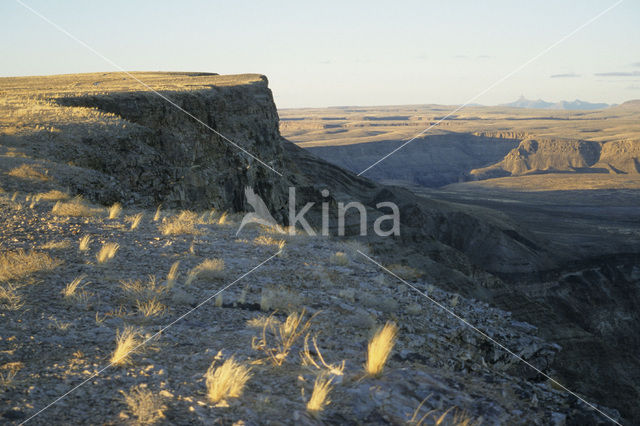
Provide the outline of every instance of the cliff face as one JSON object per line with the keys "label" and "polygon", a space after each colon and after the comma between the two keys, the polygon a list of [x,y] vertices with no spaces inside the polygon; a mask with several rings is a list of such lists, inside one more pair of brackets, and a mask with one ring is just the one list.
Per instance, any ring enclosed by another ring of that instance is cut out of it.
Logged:
{"label": "cliff face", "polygon": [[[66,106],[95,108],[116,115],[133,124],[135,130],[124,138],[109,139],[98,136],[86,139],[76,152],[59,152],[60,159],[72,159],[76,165],[92,168],[115,178],[122,196],[130,195],[130,200],[138,204],[152,205],[161,203],[169,207],[195,208],[200,209],[213,207],[224,210],[245,210],[244,187],[251,186],[273,206],[280,207],[286,198],[286,186],[279,176],[152,92],[126,92],[103,95],[78,96],[57,98],[57,102]],[[277,112],[265,77],[259,77],[252,82],[240,85],[179,92],[162,92],[174,103],[277,170],[283,168],[283,155],[279,137]]]}

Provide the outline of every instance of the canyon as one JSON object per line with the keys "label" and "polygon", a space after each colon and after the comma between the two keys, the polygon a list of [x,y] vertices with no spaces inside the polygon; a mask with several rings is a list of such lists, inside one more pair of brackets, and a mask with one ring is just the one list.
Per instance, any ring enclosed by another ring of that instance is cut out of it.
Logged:
{"label": "canyon", "polygon": [[[611,414],[633,423],[640,419],[636,402],[640,397],[639,321],[640,303],[640,233],[638,161],[639,104],[633,102],[595,112],[538,111],[469,107],[361,175],[356,175],[416,133],[447,116],[445,106],[277,110],[265,76],[254,74],[229,76],[201,73],[134,73],[139,83],[115,72],[61,76],[0,78],[2,190],[6,194],[35,194],[59,189],[103,206],[118,202],[131,211],[155,209],[243,212],[250,211],[243,192],[248,185],[264,200],[275,220],[287,226],[288,187],[296,187],[298,210],[308,203],[328,203],[334,212],[340,202],[358,201],[366,206],[369,228],[380,216],[378,202],[394,202],[400,209],[400,236],[359,238],[359,216],[353,212],[346,217],[348,238],[357,239],[386,265],[398,264],[420,277],[418,287],[460,307],[462,315],[476,318],[480,328],[493,327],[491,318],[499,318],[498,336],[507,336],[528,361]],[[499,370],[508,386],[526,388],[521,397],[498,396],[498,385],[490,387],[491,403],[470,405],[473,414],[490,422],[513,422],[518,417],[503,407],[532,413],[522,421],[547,424],[559,416],[568,424],[596,424],[608,421],[567,394],[556,390],[544,379],[479,338],[456,334],[455,344],[441,339],[453,326],[436,328],[428,322],[450,321],[442,311],[420,319],[418,330],[406,321],[406,333],[424,338],[417,347],[404,341],[391,376],[376,385],[400,387],[404,367],[430,365],[429,374],[439,377],[435,365],[455,364],[453,382],[478,394],[477,367],[489,362],[489,374]],[[336,249],[330,240],[292,242],[291,265],[279,264],[278,281],[296,288],[286,277],[301,274],[308,305],[329,293],[337,305],[321,304],[336,315],[361,313],[360,304],[367,303],[376,321],[403,317],[414,300],[385,278],[383,289],[372,289],[376,275],[368,272],[355,250],[350,250],[351,266],[345,270],[331,264],[325,272],[306,270],[316,263],[314,256],[328,257]],[[27,242],[43,231],[25,225],[51,220],[48,206],[36,207],[24,221],[6,196],[4,249],[29,249]],[[388,403],[386,395],[371,408],[365,388],[355,386],[344,391],[366,411],[353,417],[349,406],[332,413],[332,421],[363,421],[393,423],[381,407]],[[209,229],[209,236],[200,240],[181,237],[174,243],[181,253],[216,251],[216,240],[232,251],[236,242],[227,230]],[[227,306],[235,325],[259,304],[255,294],[250,303]],[[146,224],[144,239],[154,247],[150,254],[157,262],[168,256],[155,241],[153,224]],[[80,220],[69,225],[96,227],[131,240],[121,224],[114,228]],[[41,178],[27,179],[10,172],[24,165],[41,172]],[[132,256],[123,269],[141,277],[152,272],[138,268]],[[366,289],[371,297],[350,296],[344,282]],[[543,395],[550,411],[542,413],[532,401],[532,395]],[[451,391],[446,402],[468,400],[463,390]],[[318,230],[322,225],[322,216],[317,210],[307,217]],[[212,414],[197,407],[200,422],[212,421]],[[189,117],[157,95],[154,90],[194,116]],[[66,262],[82,270],[90,267],[75,258]],[[235,330],[228,329],[223,340],[232,343]],[[429,342],[448,348],[439,356]],[[20,331],[18,318],[11,318],[11,330]],[[356,353],[356,345],[345,342],[348,354]],[[405,388],[398,392],[416,405]],[[335,232],[337,219],[329,221]]]}

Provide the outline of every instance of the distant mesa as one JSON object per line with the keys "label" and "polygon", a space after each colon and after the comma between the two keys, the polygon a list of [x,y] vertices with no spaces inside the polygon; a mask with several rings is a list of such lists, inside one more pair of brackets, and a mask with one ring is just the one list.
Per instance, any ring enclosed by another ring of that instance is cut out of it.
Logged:
{"label": "distant mesa", "polygon": [[582,101],[577,99],[573,101],[561,101],[554,103],[545,101],[541,99],[535,100],[530,100],[522,96],[514,102],[499,105],[499,106],[518,108],[541,109],[570,110],[591,110],[602,109],[610,107],[611,105],[604,103],[593,103]]}

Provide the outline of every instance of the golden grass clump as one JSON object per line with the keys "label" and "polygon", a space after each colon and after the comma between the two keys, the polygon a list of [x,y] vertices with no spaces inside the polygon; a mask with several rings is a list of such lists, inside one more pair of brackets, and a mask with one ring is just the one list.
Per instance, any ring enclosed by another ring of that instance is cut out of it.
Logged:
{"label": "golden grass clump", "polygon": [[165,418],[164,411],[168,408],[163,403],[162,398],[151,391],[143,385],[131,387],[129,392],[120,391],[124,397],[124,401],[132,415],[137,419],[137,423],[146,425],[156,423]]}
{"label": "golden grass clump", "polygon": [[79,241],[78,251],[88,251],[89,249],[89,245],[91,241],[91,237],[88,235],[84,235]]}
{"label": "golden grass clump", "polygon": [[315,378],[312,394],[306,406],[307,411],[314,416],[318,416],[331,402],[328,396],[332,388],[331,384],[333,379],[324,374],[320,374]]}
{"label": "golden grass clump", "polygon": [[387,322],[383,327],[379,328],[368,344],[367,359],[365,366],[366,373],[372,376],[379,376],[382,372],[392,350],[397,336],[398,328],[393,322]]}
{"label": "golden grass clump", "polygon": [[55,201],[66,200],[70,198],[70,195],[64,192],[57,190],[53,190],[46,192],[37,194],[37,199],[47,201]]}
{"label": "golden grass clump", "polygon": [[224,270],[225,264],[222,259],[207,259],[192,269],[189,273],[185,284],[189,285],[196,280],[214,280],[224,278]]}
{"label": "golden grass clump", "polygon": [[283,249],[286,243],[287,242],[283,239],[276,239],[270,236],[264,235],[260,235],[254,239],[254,244],[259,245],[272,246],[276,246],[279,250]]}
{"label": "golden grass clump", "polygon": [[10,362],[0,366],[0,391],[2,391],[13,387],[14,385],[15,378],[17,374],[25,365],[21,362]]}
{"label": "golden grass clump", "polygon": [[303,303],[303,297],[297,292],[292,291],[282,287],[280,288],[263,288],[261,294],[260,309],[264,311],[277,310],[282,310],[288,313],[296,311]]}
{"label": "golden grass clump", "polygon": [[7,174],[10,176],[19,178],[23,179],[34,180],[46,181],[50,179],[48,175],[48,171],[45,169],[44,173],[38,170],[31,165],[26,164],[22,164],[22,165],[11,170]]}
{"label": "golden grass clump", "polygon": [[18,293],[16,288],[10,284],[0,285],[0,306],[1,306],[8,310],[18,310],[24,306],[24,303],[21,295]]}
{"label": "golden grass clump", "polygon": [[330,256],[330,263],[334,265],[342,266],[346,266],[349,262],[349,259],[345,252],[336,252]]}
{"label": "golden grass clump", "polygon": [[60,216],[90,217],[98,215],[102,212],[102,209],[90,207],[84,201],[81,197],[77,197],[67,202],[57,201],[52,210],[52,214]]}
{"label": "golden grass clump", "polygon": [[119,217],[122,211],[122,206],[121,204],[116,202],[109,209],[109,219],[115,219]]}
{"label": "golden grass clump", "polygon": [[189,211],[182,211],[179,215],[169,218],[165,218],[159,228],[162,234],[166,236],[173,235],[180,235],[182,234],[199,235],[203,232],[196,228],[199,223],[199,218],[196,213]]}
{"label": "golden grass clump", "polygon": [[33,251],[27,252],[22,250],[0,253],[0,281],[6,281],[24,277],[36,272],[51,270],[59,266],[62,262],[56,259],[51,258],[48,254]]}
{"label": "golden grass clump", "polygon": [[118,366],[129,364],[131,362],[130,357],[139,351],[142,341],[140,332],[130,326],[125,326],[122,332],[118,329],[116,336],[116,348],[114,351],[110,360],[111,364]]}
{"label": "golden grass clump", "polygon": [[149,275],[147,281],[137,280],[124,280],[120,281],[120,286],[125,293],[132,299],[142,299],[146,300],[155,298],[162,295],[167,289],[167,288],[158,284],[155,275]]}
{"label": "golden grass clump", "polygon": [[[72,281],[66,285],[64,289],[61,292],[66,300],[76,295],[77,290],[83,288],[79,285],[88,277],[84,274],[77,277]],[[89,283],[85,283],[85,285],[87,284]]]}
{"label": "golden grass clump", "polygon": [[221,366],[215,368],[215,360],[206,372],[205,376],[207,391],[207,396],[210,402],[215,404],[220,403],[229,398],[235,398],[241,396],[247,382],[252,376],[250,368],[231,357],[224,362]]}
{"label": "golden grass clump", "polygon": [[140,313],[142,313],[145,318],[150,318],[159,316],[163,315],[167,307],[159,301],[157,297],[154,297],[143,301],[136,299],[136,305]]}
{"label": "golden grass clump", "polygon": [[46,250],[61,250],[66,249],[71,247],[71,242],[68,240],[64,240],[62,241],[51,241],[44,244],[40,246],[41,249]]}
{"label": "golden grass clump", "polygon": [[252,340],[252,349],[264,352],[275,366],[281,366],[285,361],[293,346],[298,339],[308,331],[315,314],[305,321],[305,316],[306,312],[304,308],[300,313],[293,313],[289,314],[285,321],[281,322],[274,318],[273,313],[265,320],[260,339],[255,336]]}
{"label": "golden grass clump", "polygon": [[143,217],[144,217],[144,213],[139,213],[135,215],[127,216],[125,219],[126,222],[130,222],[131,224],[130,230],[134,230],[138,227],[141,222]]}
{"label": "golden grass clump", "polygon": [[115,243],[104,243],[99,251],[96,256],[96,258],[99,264],[103,264],[114,258],[116,253],[119,248],[119,244]]}
{"label": "golden grass clump", "polygon": [[156,209],[153,219],[154,223],[155,222],[159,221],[161,217],[161,205],[158,205],[157,209]]}
{"label": "golden grass clump", "polygon": [[178,269],[181,261],[177,261],[172,264],[172,265],[167,275],[167,279],[166,284],[167,288],[170,289],[174,286],[178,276]]}

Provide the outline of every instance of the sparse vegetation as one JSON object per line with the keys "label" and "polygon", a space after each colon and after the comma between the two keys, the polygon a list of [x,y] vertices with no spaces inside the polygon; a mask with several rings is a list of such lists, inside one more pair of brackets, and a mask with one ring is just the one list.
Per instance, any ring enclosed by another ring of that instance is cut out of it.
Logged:
{"label": "sparse vegetation", "polygon": [[167,278],[166,285],[168,289],[171,289],[175,284],[178,274],[178,269],[181,261],[177,261],[172,264],[172,265],[168,273]]}
{"label": "sparse vegetation", "polygon": [[229,398],[235,398],[241,396],[247,382],[252,376],[250,368],[231,357],[224,362],[221,366],[215,368],[215,360],[206,372],[205,376],[207,391],[207,397],[212,404],[221,403]]}
{"label": "sparse vegetation", "polygon": [[139,351],[140,346],[142,342],[140,332],[131,326],[125,326],[122,331],[118,330],[116,337],[116,347],[110,360],[111,364],[118,366],[129,364],[131,362],[130,357]]}
{"label": "sparse vegetation", "polygon": [[312,321],[315,315],[305,320],[306,311],[304,309],[299,313],[295,313],[289,314],[284,322],[279,321],[272,315],[265,320],[260,339],[255,336],[252,340],[252,345],[253,349],[261,351],[265,353],[274,365],[280,366],[284,363],[292,348],[296,341],[309,330]]}
{"label": "sparse vegetation", "polygon": [[344,360],[339,364],[328,364],[325,360],[318,346],[316,337],[314,336],[312,340],[315,353],[318,359],[316,360],[314,355],[310,352],[308,340],[309,340],[309,333],[305,337],[303,350],[300,355],[303,363],[303,365],[310,365],[315,367],[320,370],[326,370],[326,372],[335,376],[339,376],[343,375],[345,364]]}
{"label": "sparse vegetation", "polygon": [[162,223],[159,228],[162,234],[166,236],[173,235],[180,235],[184,234],[199,235],[203,232],[196,228],[199,223],[199,219],[196,213],[189,211],[182,211],[179,215],[169,218],[164,218]]}
{"label": "sparse vegetation", "polygon": [[330,256],[330,263],[334,265],[343,266],[345,266],[349,263],[349,259],[347,255],[343,252],[336,252]]}
{"label": "sparse vegetation", "polygon": [[50,179],[48,175],[48,171],[44,169],[44,172],[37,170],[34,166],[26,164],[22,164],[22,165],[9,171],[7,174],[10,176],[30,180],[35,180],[46,181]]}
{"label": "sparse vegetation", "polygon": [[157,297],[154,297],[149,299],[141,301],[142,300],[136,300],[136,305],[139,312],[142,313],[145,318],[148,318],[160,316],[165,312],[166,306],[159,301]]}
{"label": "sparse vegetation", "polygon": [[303,297],[297,292],[292,291],[282,287],[278,288],[263,288],[261,294],[260,307],[262,311],[278,310],[282,310],[286,312],[293,312],[299,309],[303,302]]}
{"label": "sparse vegetation", "polygon": [[70,198],[70,195],[64,192],[57,190],[53,190],[46,192],[37,194],[37,199],[45,201],[55,201],[66,200]]}
{"label": "sparse vegetation", "polygon": [[158,205],[157,209],[156,209],[153,219],[154,223],[155,222],[159,221],[161,217],[161,205]]}
{"label": "sparse vegetation", "polygon": [[394,346],[398,329],[396,325],[391,322],[387,322],[383,327],[379,328],[368,344],[367,359],[365,366],[366,374],[373,376],[379,376],[383,371],[386,362]]}
{"label": "sparse vegetation", "polygon": [[69,202],[57,201],[52,210],[52,214],[60,216],[89,217],[98,215],[102,213],[102,209],[92,207],[86,204],[81,197],[76,197]]}
{"label": "sparse vegetation", "polygon": [[89,250],[89,245],[91,241],[91,237],[89,235],[85,235],[80,239],[79,244],[78,250],[81,251],[85,251]]}
{"label": "sparse vegetation", "polygon": [[[65,299],[68,299],[76,295],[76,291],[80,288],[80,283],[88,277],[84,274],[77,277],[72,281],[66,285],[64,289],[61,291]],[[85,283],[85,285],[87,284],[89,283]]]}
{"label": "sparse vegetation", "polygon": [[4,364],[0,368],[0,391],[6,390],[14,386],[17,373],[25,366],[20,362],[12,362]]}
{"label": "sparse vegetation", "polygon": [[138,227],[141,222],[143,217],[144,217],[144,213],[139,213],[135,215],[127,216],[125,219],[126,222],[130,222],[131,224],[130,230],[134,230]]}
{"label": "sparse vegetation", "polygon": [[61,241],[51,241],[46,243],[39,247],[42,249],[45,250],[61,250],[66,249],[71,247],[71,242],[68,240],[65,240]]}
{"label": "sparse vegetation", "polygon": [[114,203],[109,209],[109,219],[115,219],[119,217],[122,211],[122,205],[119,203]]}
{"label": "sparse vegetation", "polygon": [[116,253],[119,248],[119,244],[115,243],[104,243],[96,256],[96,258],[99,264],[103,264],[114,258]]}
{"label": "sparse vegetation", "polygon": [[197,280],[215,280],[224,278],[224,269],[225,265],[223,259],[207,259],[192,269],[189,273],[185,284],[189,285]]}
{"label": "sparse vegetation", "polygon": [[22,299],[22,296],[18,293],[16,288],[10,284],[0,285],[0,305],[5,309],[14,311],[19,309],[23,307],[24,303]]}
{"label": "sparse vegetation", "polygon": [[22,278],[38,271],[46,271],[51,270],[59,266],[62,262],[49,256],[48,254],[34,251],[26,252],[22,250],[0,253],[0,281],[7,281]]}
{"label": "sparse vegetation", "polygon": [[333,379],[324,374],[319,374],[315,380],[312,394],[306,406],[308,412],[317,417],[331,401],[328,396],[332,388],[331,384]]}
{"label": "sparse vegetation", "polygon": [[283,249],[286,243],[287,242],[283,239],[276,239],[270,236],[266,235],[260,235],[254,239],[254,244],[259,245],[274,246],[278,247],[279,251]]}
{"label": "sparse vegetation", "polygon": [[161,397],[155,394],[144,385],[139,385],[131,388],[129,392],[121,391],[124,397],[124,400],[130,412],[136,419],[138,424],[145,424],[143,425],[153,424],[165,418],[164,411],[168,408],[164,405]]}
{"label": "sparse vegetation", "polygon": [[146,301],[147,300],[154,299],[162,295],[168,288],[158,284],[155,275],[149,275],[147,281],[139,280],[124,280],[120,281],[120,286],[127,295],[129,299],[134,300],[142,299]]}

